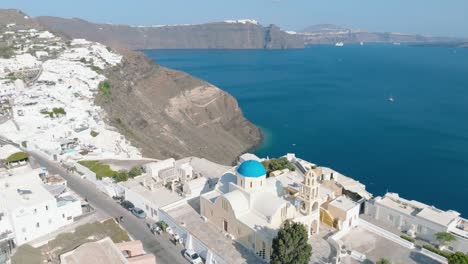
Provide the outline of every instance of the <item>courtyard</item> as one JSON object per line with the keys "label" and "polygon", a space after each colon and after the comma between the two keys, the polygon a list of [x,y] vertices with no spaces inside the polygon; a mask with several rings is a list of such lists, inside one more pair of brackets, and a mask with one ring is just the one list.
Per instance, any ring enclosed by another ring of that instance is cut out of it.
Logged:
{"label": "courtyard", "polygon": [[[356,251],[366,256],[368,258],[363,263],[374,263],[380,259],[385,258],[396,264],[398,263],[407,264],[438,264],[439,262],[422,254],[416,249],[411,250],[395,243],[374,233],[371,232],[360,227],[357,227],[349,232],[349,233],[342,238],[343,244],[348,251]],[[355,263],[361,263],[349,256],[347,256],[342,258],[342,263],[348,264]]]}

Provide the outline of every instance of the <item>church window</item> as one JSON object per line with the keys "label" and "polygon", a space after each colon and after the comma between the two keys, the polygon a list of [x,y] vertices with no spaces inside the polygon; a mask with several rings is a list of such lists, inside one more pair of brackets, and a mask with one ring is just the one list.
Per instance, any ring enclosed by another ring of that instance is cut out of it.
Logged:
{"label": "church window", "polygon": [[287,207],[286,206],[281,209],[281,215],[283,221],[287,216]]}
{"label": "church window", "polygon": [[262,248],[261,250],[257,252],[257,255],[263,259],[265,259],[265,257],[266,245],[264,241],[262,241]]}

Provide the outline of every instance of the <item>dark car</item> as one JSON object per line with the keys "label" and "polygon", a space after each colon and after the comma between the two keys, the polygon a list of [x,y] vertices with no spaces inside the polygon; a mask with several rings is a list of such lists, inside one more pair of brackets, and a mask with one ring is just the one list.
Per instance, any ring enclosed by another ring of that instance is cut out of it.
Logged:
{"label": "dark car", "polygon": [[125,200],[121,203],[121,206],[130,211],[134,209],[135,208],[134,204],[129,201]]}

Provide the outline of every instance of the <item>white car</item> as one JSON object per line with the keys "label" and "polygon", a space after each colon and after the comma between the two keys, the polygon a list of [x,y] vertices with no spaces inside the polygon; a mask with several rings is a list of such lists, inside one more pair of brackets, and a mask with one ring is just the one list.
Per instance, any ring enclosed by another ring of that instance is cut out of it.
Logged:
{"label": "white car", "polygon": [[199,255],[193,250],[192,249],[188,249],[184,251],[184,256],[190,263],[195,264],[203,264],[203,262]]}
{"label": "white car", "polygon": [[175,234],[174,233],[171,227],[167,227],[166,230],[167,233],[173,235],[171,234]]}

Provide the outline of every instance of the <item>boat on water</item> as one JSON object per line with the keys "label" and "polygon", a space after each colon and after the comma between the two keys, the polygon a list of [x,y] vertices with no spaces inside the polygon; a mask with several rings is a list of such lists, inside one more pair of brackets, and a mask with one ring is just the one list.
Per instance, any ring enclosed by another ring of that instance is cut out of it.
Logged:
{"label": "boat on water", "polygon": [[360,44],[362,47],[364,44],[364,42],[361,41]]}
{"label": "boat on water", "polygon": [[398,46],[402,44],[399,42],[393,42],[393,45],[397,45]]}
{"label": "boat on water", "polygon": [[394,102],[394,100],[393,96],[390,96],[388,99],[389,102]]}
{"label": "boat on water", "polygon": [[340,47],[344,46],[344,43],[342,42],[338,42],[334,44],[336,45],[334,46]]}

